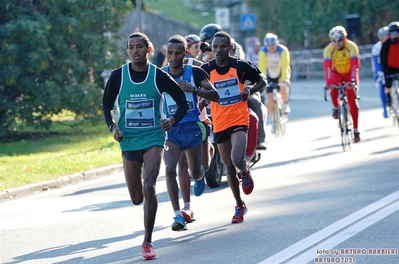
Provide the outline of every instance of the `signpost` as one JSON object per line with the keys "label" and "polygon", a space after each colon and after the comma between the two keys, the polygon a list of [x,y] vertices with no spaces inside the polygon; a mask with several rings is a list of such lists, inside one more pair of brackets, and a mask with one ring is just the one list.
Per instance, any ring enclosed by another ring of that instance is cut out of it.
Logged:
{"label": "signpost", "polygon": [[247,13],[249,14],[242,14],[240,17],[240,26],[241,30],[247,31],[250,30],[256,30],[257,26],[256,21],[256,15],[252,13]]}

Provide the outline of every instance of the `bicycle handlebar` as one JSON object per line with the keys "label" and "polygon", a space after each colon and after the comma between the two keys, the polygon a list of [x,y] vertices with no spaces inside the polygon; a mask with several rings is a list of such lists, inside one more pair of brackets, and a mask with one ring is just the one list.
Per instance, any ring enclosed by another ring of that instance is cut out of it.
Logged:
{"label": "bicycle handlebar", "polygon": [[327,95],[326,97],[327,90],[337,89],[339,90],[347,88],[348,89],[354,89],[355,91],[355,93],[356,99],[360,100],[360,96],[357,93],[357,84],[354,82],[343,82],[338,85],[333,85],[329,87],[328,86],[324,86],[324,98],[326,102],[327,100]]}

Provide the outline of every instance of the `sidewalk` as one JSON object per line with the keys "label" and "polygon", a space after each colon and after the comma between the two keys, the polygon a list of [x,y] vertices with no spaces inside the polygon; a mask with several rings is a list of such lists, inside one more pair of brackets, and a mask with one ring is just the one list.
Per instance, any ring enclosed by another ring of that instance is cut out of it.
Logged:
{"label": "sidewalk", "polygon": [[46,191],[57,188],[60,188],[64,186],[84,181],[110,175],[119,172],[123,170],[122,164],[118,164],[109,166],[92,170],[90,171],[80,173],[76,173],[68,176],[64,176],[57,179],[28,185],[10,189],[4,191],[0,191],[0,202],[8,200],[20,198],[24,197],[41,192]]}

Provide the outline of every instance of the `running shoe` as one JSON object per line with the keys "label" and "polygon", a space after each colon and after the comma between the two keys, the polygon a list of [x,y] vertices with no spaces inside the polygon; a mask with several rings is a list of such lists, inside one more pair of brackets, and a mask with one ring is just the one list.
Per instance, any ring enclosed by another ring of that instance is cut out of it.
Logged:
{"label": "running shoe", "polygon": [[174,217],[174,222],[172,224],[172,230],[175,231],[180,231],[187,230],[186,222],[183,216],[181,215],[177,215],[179,216]]}
{"label": "running shoe", "polygon": [[244,218],[243,216],[245,215],[248,210],[244,202],[243,203],[241,206],[236,206],[235,209],[235,213],[232,219],[232,223],[236,223],[243,222]]}
{"label": "running shoe", "polygon": [[336,107],[335,106],[332,110],[332,116],[334,119],[338,119],[338,108]]}
{"label": "running shoe", "polygon": [[153,251],[153,247],[152,243],[144,242],[142,245],[142,256],[144,260],[149,260],[156,259],[157,257],[157,256],[154,250]]}
{"label": "running shoe", "polygon": [[354,133],[354,143],[358,143],[360,140],[360,133],[356,131]]}
{"label": "running shoe", "polygon": [[253,180],[251,176],[250,167],[248,163],[247,164],[247,176],[244,176],[240,174],[239,177],[241,178],[242,182],[242,188],[243,192],[247,195],[251,194],[254,188],[254,184]]}
{"label": "running shoe", "polygon": [[182,214],[186,222],[189,223],[196,220],[194,217],[194,213],[190,209],[186,209],[184,208],[180,211],[182,211]]}
{"label": "running shoe", "polygon": [[205,187],[204,170],[204,168],[201,164],[202,178],[199,180],[195,180],[194,186],[193,187],[194,191],[194,195],[196,196],[200,196],[204,193]]}

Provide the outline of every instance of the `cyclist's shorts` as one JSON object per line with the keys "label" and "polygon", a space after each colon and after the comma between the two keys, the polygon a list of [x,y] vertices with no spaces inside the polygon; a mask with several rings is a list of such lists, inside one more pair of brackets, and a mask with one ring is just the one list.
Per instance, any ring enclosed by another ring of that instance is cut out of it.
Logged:
{"label": "cyclist's shorts", "polygon": [[[267,77],[267,82],[270,83],[279,83],[279,82],[281,75],[279,77],[275,78]],[[273,93],[273,87],[267,87],[266,89],[266,93]],[[278,91],[280,91],[280,87],[279,86]]]}
{"label": "cyclist's shorts", "polygon": [[167,140],[179,146],[181,151],[183,151],[189,148],[194,148],[201,144],[203,140],[203,136],[206,132],[202,122],[189,122],[181,124],[178,124],[172,127],[167,133]]}
{"label": "cyclist's shorts", "polygon": [[[390,88],[392,87],[393,79],[394,78],[385,78],[385,87],[389,87]],[[395,69],[397,70],[390,68],[388,68],[386,74],[387,75],[392,75],[396,73],[399,73],[399,69]]]}
{"label": "cyclist's shorts", "polygon": [[232,134],[239,131],[243,131],[247,133],[248,131],[248,126],[244,126],[243,125],[239,126],[234,126],[230,127],[223,131],[215,133],[214,138],[215,143],[219,144],[227,142],[229,140],[230,140]]}

